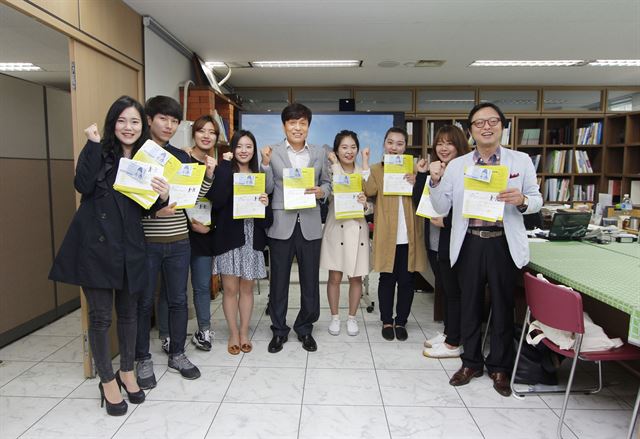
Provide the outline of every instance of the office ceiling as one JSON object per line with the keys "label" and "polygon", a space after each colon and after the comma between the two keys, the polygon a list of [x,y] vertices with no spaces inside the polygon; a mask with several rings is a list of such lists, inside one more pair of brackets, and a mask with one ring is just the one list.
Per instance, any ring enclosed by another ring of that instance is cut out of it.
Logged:
{"label": "office ceiling", "polygon": [[0,62],[30,62],[41,67],[45,71],[35,72],[4,72],[3,74],[62,89],[69,90],[70,85],[69,74],[69,51],[68,38],[37,21],[5,5],[0,4]]}
{"label": "office ceiling", "polygon": [[[239,65],[255,60],[363,59],[362,68],[300,69],[268,69],[234,68],[229,82],[236,87],[264,86],[467,85],[640,85],[640,68],[627,67],[483,68],[466,66],[477,59],[640,59],[640,0],[416,0],[412,1],[372,0],[189,0],[173,1],[151,0],[123,0],[139,13],[151,16],[186,45],[207,61],[219,60]],[[408,67],[403,64],[423,59],[446,60],[442,67]],[[377,65],[385,60],[400,63],[395,67],[381,67]]]}

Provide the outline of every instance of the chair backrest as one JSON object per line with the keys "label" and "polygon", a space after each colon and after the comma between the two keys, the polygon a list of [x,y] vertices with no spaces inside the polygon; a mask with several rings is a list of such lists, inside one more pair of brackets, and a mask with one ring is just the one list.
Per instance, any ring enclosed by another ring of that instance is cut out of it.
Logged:
{"label": "chair backrest", "polygon": [[533,318],[553,328],[566,331],[583,334],[584,330],[583,305],[581,295],[574,291],[565,287],[559,286],[542,279],[533,276],[529,273],[524,273],[524,284],[527,303],[531,311]]}

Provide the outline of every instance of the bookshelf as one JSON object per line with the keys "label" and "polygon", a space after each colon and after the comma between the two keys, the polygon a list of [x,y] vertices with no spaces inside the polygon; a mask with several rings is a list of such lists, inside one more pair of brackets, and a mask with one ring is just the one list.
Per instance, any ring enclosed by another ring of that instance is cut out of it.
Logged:
{"label": "bookshelf", "polygon": [[632,184],[638,185],[640,180],[640,111],[630,113],[607,116],[604,133],[604,168],[602,182],[605,189],[610,189],[614,197],[614,201],[618,201],[623,194],[630,194]]}

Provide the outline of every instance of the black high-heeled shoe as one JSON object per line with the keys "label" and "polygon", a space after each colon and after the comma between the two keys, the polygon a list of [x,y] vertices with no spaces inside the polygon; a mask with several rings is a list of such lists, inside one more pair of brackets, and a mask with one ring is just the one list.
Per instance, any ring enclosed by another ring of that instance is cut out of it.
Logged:
{"label": "black high-heeled shoe", "polygon": [[98,386],[100,391],[101,397],[101,407],[104,407],[106,401],[106,411],[108,415],[115,416],[121,416],[126,414],[128,407],[127,403],[123,400],[118,403],[112,403],[107,400],[105,396],[104,389],[102,382],[100,382]]}
{"label": "black high-heeled shoe", "polygon": [[136,392],[129,392],[122,380],[120,376],[120,370],[118,370],[115,375],[118,384],[120,388],[124,388],[124,389],[127,394],[130,403],[135,404],[142,404],[145,400],[146,396],[143,390],[141,389]]}

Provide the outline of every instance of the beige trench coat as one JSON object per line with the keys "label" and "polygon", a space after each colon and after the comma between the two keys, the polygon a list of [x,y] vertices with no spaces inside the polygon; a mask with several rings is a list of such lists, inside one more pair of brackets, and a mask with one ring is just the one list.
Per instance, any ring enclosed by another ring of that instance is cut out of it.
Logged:
{"label": "beige trench coat", "polygon": [[398,201],[402,200],[408,236],[408,272],[424,272],[427,267],[427,260],[424,239],[424,220],[416,215],[411,196],[383,196],[383,166],[381,162],[371,166],[369,179],[364,183],[365,194],[369,197],[375,197],[373,252],[373,270],[380,272],[393,272],[398,222]]}

